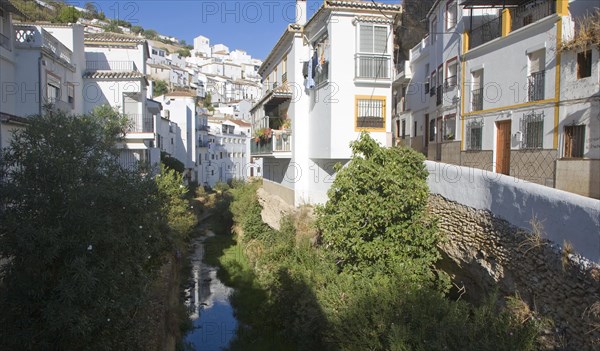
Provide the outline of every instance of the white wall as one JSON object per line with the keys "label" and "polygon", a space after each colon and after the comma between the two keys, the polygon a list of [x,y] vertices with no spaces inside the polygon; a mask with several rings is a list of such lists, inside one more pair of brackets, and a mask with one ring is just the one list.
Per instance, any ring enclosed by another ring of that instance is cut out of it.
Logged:
{"label": "white wall", "polygon": [[577,253],[596,263],[600,263],[600,201],[517,179],[512,177],[471,168],[426,161],[425,164],[429,172],[428,182],[431,193],[440,195],[449,200],[480,210],[486,210],[520,228],[530,229],[530,220],[534,217],[542,222],[544,230],[543,238],[547,239],[560,246],[565,240],[572,243]]}

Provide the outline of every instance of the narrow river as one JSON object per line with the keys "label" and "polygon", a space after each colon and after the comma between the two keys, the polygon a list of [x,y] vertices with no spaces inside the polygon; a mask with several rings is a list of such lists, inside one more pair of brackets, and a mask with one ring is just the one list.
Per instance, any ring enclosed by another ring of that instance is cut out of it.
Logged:
{"label": "narrow river", "polygon": [[192,280],[191,286],[186,291],[186,303],[189,307],[191,312],[190,317],[193,323],[194,329],[187,334],[185,342],[194,346],[197,351],[212,351],[225,350],[235,336],[238,324],[235,318],[233,309],[228,299],[234,290],[224,285],[217,277],[218,268],[206,265],[203,260],[206,251],[205,242],[207,238],[216,235],[208,229],[205,235],[193,241],[194,253],[190,256]]}

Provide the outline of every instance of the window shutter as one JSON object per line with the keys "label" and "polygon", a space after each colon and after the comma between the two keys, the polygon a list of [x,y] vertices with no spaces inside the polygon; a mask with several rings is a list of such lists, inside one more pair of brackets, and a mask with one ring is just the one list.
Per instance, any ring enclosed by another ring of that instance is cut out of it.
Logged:
{"label": "window shutter", "polygon": [[373,26],[367,25],[361,25],[360,28],[360,39],[359,37],[360,42],[359,44],[360,48],[360,52],[369,52],[369,53],[373,51]]}
{"label": "window shutter", "polygon": [[545,65],[544,50],[540,50],[529,54],[530,64],[530,73],[534,73],[539,72],[543,70]]}
{"label": "window shutter", "polygon": [[387,31],[387,28],[383,27],[374,27],[374,53],[378,53],[378,54],[387,52],[386,51]]}

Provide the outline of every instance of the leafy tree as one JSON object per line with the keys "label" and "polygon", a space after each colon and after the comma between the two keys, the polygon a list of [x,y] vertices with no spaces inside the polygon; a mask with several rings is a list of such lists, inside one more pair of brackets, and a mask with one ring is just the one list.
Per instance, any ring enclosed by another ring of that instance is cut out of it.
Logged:
{"label": "leafy tree", "polygon": [[56,111],[48,111],[43,115],[30,118],[30,124],[23,130],[16,132],[9,148],[3,151],[0,157],[0,255],[8,261],[0,270],[0,350],[28,349],[33,350],[109,350],[140,349],[145,330],[136,319],[137,312],[145,303],[156,268],[160,265],[165,242],[160,230],[167,227],[156,185],[152,179],[120,167],[115,143],[124,135],[127,120],[106,106],[85,116],[75,116]]}
{"label": "leafy tree", "polygon": [[211,92],[207,92],[203,101],[203,106],[209,110],[210,111],[214,111],[214,107],[212,105],[212,96]]}
{"label": "leafy tree", "polygon": [[113,21],[111,20],[108,25],[104,26],[104,30],[110,32],[122,34],[123,32],[123,31],[119,26],[116,21]]}
{"label": "leafy tree", "polygon": [[159,96],[166,94],[169,90],[169,88],[167,82],[163,80],[156,80],[154,81],[153,90],[153,95],[154,97]]}
{"label": "leafy tree", "polygon": [[173,170],[181,174],[183,174],[185,170],[185,166],[182,162],[175,158],[165,152],[161,152],[161,160],[165,168],[170,169],[168,170]]}
{"label": "leafy tree", "polygon": [[188,237],[192,229],[196,224],[196,218],[190,211],[188,202],[185,198],[188,188],[184,186],[182,173],[172,169],[168,169],[163,163],[161,166],[161,172],[156,178],[156,182],[160,196],[161,196],[162,212],[168,218],[168,239],[173,245],[184,242]]}
{"label": "leafy tree", "polygon": [[361,271],[376,265],[380,271],[393,271],[401,267],[403,272],[407,270],[416,274],[430,274],[431,266],[440,256],[436,246],[440,239],[435,226],[425,213],[429,193],[426,181],[428,174],[425,168],[423,156],[413,150],[405,148],[383,148],[365,132],[351,145],[353,156],[346,168],[336,165],[337,175],[328,194],[329,200],[326,205],[318,209],[319,218],[318,225],[322,233],[324,245],[334,253],[342,269],[350,271]]}
{"label": "leafy tree", "polygon": [[158,37],[158,33],[154,30],[150,29],[146,30],[144,30],[143,34],[146,39],[155,39]]}
{"label": "leafy tree", "polygon": [[71,6],[62,6],[57,17],[57,21],[60,23],[76,23],[79,18],[81,17],[81,13]]}
{"label": "leafy tree", "polygon": [[183,39],[181,39],[179,43],[181,46],[186,47],[187,45],[186,41]]}
{"label": "leafy tree", "polygon": [[136,34],[139,34],[144,32],[144,31],[143,27],[136,25],[135,25],[131,27],[131,31]]}
{"label": "leafy tree", "polygon": [[191,57],[191,53],[189,49],[185,47],[181,48],[176,52],[182,57]]}
{"label": "leafy tree", "polygon": [[94,3],[90,2],[86,2],[88,3],[85,3],[84,8],[87,12],[83,12],[82,15],[85,18],[89,20],[93,19],[97,17],[98,17],[98,11]]}

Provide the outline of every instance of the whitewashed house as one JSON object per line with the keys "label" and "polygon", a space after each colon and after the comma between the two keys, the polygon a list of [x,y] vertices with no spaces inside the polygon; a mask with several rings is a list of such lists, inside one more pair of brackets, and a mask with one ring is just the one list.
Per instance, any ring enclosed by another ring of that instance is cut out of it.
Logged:
{"label": "whitewashed house", "polygon": [[401,6],[363,1],[344,1],[326,0],[310,20],[306,21],[306,0],[297,2],[297,23],[288,26],[260,69],[264,85],[263,96],[252,110],[254,131],[263,135],[252,143],[252,156],[262,158],[264,186],[265,190],[296,206],[308,203],[323,203],[334,176],[334,164],[347,163],[351,156],[350,142],[357,139],[362,131],[366,131],[382,145],[391,145],[391,131],[393,23],[397,15],[401,13]]}
{"label": "whitewashed house", "polygon": [[206,119],[202,118],[203,110],[198,105],[198,99],[196,91],[190,90],[177,90],[155,98],[158,101],[162,104],[163,110],[163,117],[178,125],[180,132],[180,137],[176,137],[173,141],[175,142],[174,151],[172,155],[184,164],[186,171],[184,175],[188,182],[203,183],[202,174],[199,170],[200,163],[199,156],[200,147],[205,143],[205,135],[207,134]]}
{"label": "whitewashed house", "polygon": [[408,63],[400,63],[394,84],[395,107],[394,135],[397,144],[403,144],[421,151],[432,160],[482,169],[589,196],[600,197],[600,183],[593,174],[600,172],[599,156],[593,144],[600,128],[593,116],[598,115],[598,87],[597,50],[589,48],[589,56],[579,52],[560,52],[562,43],[572,37],[576,21],[594,8],[588,0],[465,0],[461,1],[437,1],[427,17],[430,29],[428,37],[411,50]]}
{"label": "whitewashed house", "polygon": [[5,147],[11,142],[12,131],[25,125],[27,117],[42,113],[45,106],[50,105],[68,113],[79,114],[83,113],[83,97],[81,92],[82,80],[82,70],[85,60],[83,54],[83,26],[76,25],[13,23],[12,14],[22,14],[11,2],[3,1],[0,6],[0,146]]}
{"label": "whitewashed house", "polygon": [[208,125],[210,129],[208,133],[208,144],[206,149],[200,154],[204,183],[202,184],[212,187],[218,182],[227,182],[233,179],[245,180],[254,172],[250,169],[254,168],[250,163],[250,140],[251,124],[242,121],[219,118],[208,118]]}
{"label": "whitewashed house", "polygon": [[126,166],[133,166],[141,162],[147,164],[151,167],[157,167],[160,160],[160,152],[156,145],[157,141],[157,126],[159,122],[161,108],[159,103],[148,99],[146,71],[146,63],[149,53],[145,39],[120,34],[108,33],[86,34],[85,39],[85,67],[83,92],[84,96],[84,111],[89,112],[101,105],[109,105],[128,117],[130,121],[130,126],[122,146],[121,161]]}

